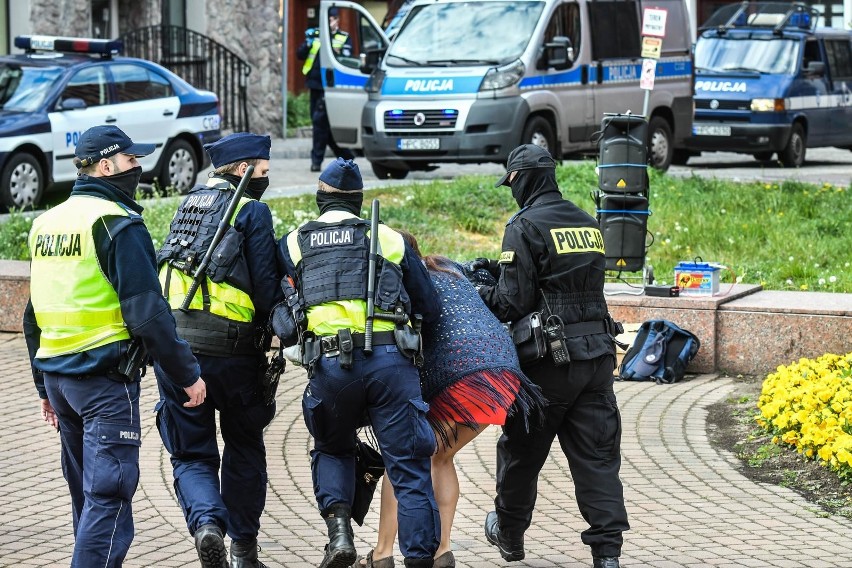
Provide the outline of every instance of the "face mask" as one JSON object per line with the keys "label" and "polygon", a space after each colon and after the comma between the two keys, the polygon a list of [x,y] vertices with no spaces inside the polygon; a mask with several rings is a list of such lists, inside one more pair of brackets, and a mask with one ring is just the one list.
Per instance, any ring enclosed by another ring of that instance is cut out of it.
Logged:
{"label": "face mask", "polygon": [[141,178],[142,172],[142,167],[138,166],[105,178],[103,179],[115,187],[125,195],[133,199]]}
{"label": "face mask", "polygon": [[254,199],[259,200],[269,185],[269,177],[259,177],[257,178],[251,178],[247,186],[246,193]]}

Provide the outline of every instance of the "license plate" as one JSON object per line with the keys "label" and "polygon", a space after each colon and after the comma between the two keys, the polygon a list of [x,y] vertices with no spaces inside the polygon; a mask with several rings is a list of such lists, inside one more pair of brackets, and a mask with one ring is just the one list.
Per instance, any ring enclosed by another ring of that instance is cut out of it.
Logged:
{"label": "license plate", "polygon": [[693,131],[695,135],[714,136],[731,136],[731,126],[718,125],[697,124],[693,126]]}
{"label": "license plate", "polygon": [[398,139],[398,150],[438,150],[440,146],[440,142],[439,138],[414,138],[410,139],[404,138]]}

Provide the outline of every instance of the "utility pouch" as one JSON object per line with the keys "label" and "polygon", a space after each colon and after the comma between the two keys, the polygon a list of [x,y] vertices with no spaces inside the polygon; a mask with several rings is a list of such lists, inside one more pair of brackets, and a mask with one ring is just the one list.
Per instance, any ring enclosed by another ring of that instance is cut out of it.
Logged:
{"label": "utility pouch", "polygon": [[321,343],[315,338],[309,337],[304,340],[302,354],[302,365],[308,372],[309,377],[313,375],[313,369],[317,361],[321,355]]}
{"label": "utility pouch", "polygon": [[535,362],[547,355],[547,343],[542,326],[542,314],[539,312],[533,312],[517,321],[512,323],[509,328],[509,332],[516,349],[520,363],[524,364]]}
{"label": "utility pouch", "polygon": [[141,376],[145,376],[146,365],[148,356],[146,350],[141,341],[137,339],[133,339],[128,348],[119,361],[116,371],[119,379],[123,382],[132,382],[136,380],[136,373],[141,370]]}
{"label": "utility pouch", "polygon": [[339,357],[338,360],[341,368],[348,370],[352,368],[353,358],[353,352],[354,346],[350,328],[339,329],[337,334],[338,340]]}
{"label": "utility pouch", "polygon": [[218,283],[226,281],[244,292],[251,293],[252,289],[248,267],[245,257],[242,253],[244,241],[244,235],[232,227],[229,227],[213,252],[207,272],[212,281]]}
{"label": "utility pouch", "polygon": [[[419,367],[422,363],[422,343],[420,333],[408,325],[397,325],[394,329],[394,339],[399,352],[404,356],[413,360],[414,364]],[[416,314],[416,317],[422,317]]]}

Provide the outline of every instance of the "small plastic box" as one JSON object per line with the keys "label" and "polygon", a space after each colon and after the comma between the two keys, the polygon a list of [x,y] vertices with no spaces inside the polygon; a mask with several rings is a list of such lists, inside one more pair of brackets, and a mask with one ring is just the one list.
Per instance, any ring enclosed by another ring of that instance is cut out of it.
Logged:
{"label": "small plastic box", "polygon": [[674,278],[675,285],[679,287],[681,295],[702,295],[711,296],[717,294],[719,290],[719,275],[720,267],[710,263],[688,262],[680,262],[674,269]]}

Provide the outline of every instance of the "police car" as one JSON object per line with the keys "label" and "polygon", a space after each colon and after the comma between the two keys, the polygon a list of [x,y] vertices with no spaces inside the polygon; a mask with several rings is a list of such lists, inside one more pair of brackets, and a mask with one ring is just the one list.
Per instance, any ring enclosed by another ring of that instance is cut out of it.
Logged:
{"label": "police car", "polygon": [[117,56],[123,46],[121,41],[39,36],[18,36],[14,45],[27,53],[0,57],[0,204],[10,208],[37,206],[55,182],[70,182],[76,178],[77,170],[73,163],[75,146],[80,135],[91,126],[114,123],[136,143],[154,143],[157,149],[150,155],[139,159],[145,183],[157,180],[161,187],[172,186],[183,193],[194,185],[199,170],[207,166],[209,160],[202,145],[221,138],[219,102],[214,93],[197,89],[165,68],[149,61]]}

